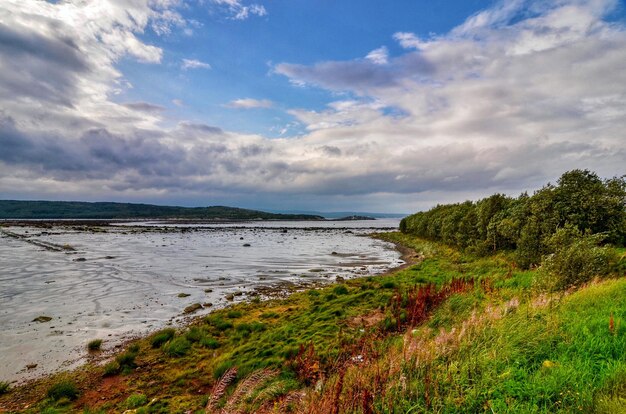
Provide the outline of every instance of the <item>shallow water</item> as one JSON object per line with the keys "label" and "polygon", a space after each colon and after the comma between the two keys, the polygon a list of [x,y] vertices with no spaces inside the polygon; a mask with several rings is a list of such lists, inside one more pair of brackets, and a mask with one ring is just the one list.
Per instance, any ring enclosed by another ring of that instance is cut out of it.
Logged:
{"label": "shallow water", "polygon": [[[213,307],[200,309],[194,316],[228,304],[226,294],[244,292],[234,300],[243,300],[257,288],[277,286],[289,282],[300,284],[334,281],[337,276],[347,278],[381,273],[402,263],[399,254],[391,244],[363,236],[377,229],[397,228],[397,219],[353,222],[271,222],[194,226],[185,225],[167,226],[157,223],[150,227],[130,225],[101,228],[102,232],[72,226],[56,227],[44,230],[33,227],[12,227],[3,229],[28,238],[0,236],[0,381],[20,381],[63,368],[71,368],[85,361],[87,341],[96,338],[104,338],[104,349],[111,349],[128,337],[147,333],[169,324],[183,323],[182,309],[193,303],[212,303]],[[51,251],[36,245],[32,241],[57,246],[70,245],[75,251]],[[50,322],[32,322],[39,315],[53,317]],[[29,364],[37,364],[36,368],[26,369]]]}

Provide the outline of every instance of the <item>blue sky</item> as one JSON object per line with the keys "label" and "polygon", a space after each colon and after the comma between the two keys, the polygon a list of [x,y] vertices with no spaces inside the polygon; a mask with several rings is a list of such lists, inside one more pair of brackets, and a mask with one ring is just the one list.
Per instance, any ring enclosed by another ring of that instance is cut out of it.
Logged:
{"label": "blue sky", "polygon": [[[299,1],[269,2],[263,6],[267,14],[262,16],[252,16],[242,20],[234,19],[231,13],[194,2],[189,3],[179,11],[184,18],[197,22],[190,35],[181,30],[162,37],[150,29],[140,37],[146,42],[163,48],[163,59],[159,65],[147,65],[132,59],[126,59],[118,66],[134,87],[118,97],[119,101],[150,101],[171,109],[174,117],[212,124],[230,130],[247,133],[258,133],[271,137],[281,136],[281,129],[289,128],[283,135],[295,135],[304,133],[302,125],[294,124],[297,120],[285,112],[290,108],[303,108],[319,110],[337,98],[332,92],[317,88],[296,88],[283,76],[273,73],[273,65],[283,62],[310,64],[320,61],[359,59],[378,47],[386,46],[391,54],[401,54],[403,50],[392,37],[395,32],[411,32],[426,38],[432,34],[445,33],[464,21],[467,17],[488,7],[493,1],[420,2],[412,1],[395,1],[392,6],[382,1]],[[229,102],[246,98],[272,101],[272,107],[245,111],[225,107]],[[210,65],[210,69],[180,71],[180,62],[184,59],[193,59]],[[182,108],[173,103],[175,99],[183,102]]]}
{"label": "blue sky", "polygon": [[397,1],[134,0],[42,1],[7,0],[0,5],[0,197],[21,199],[110,200],[185,205],[231,205],[251,208],[289,210],[412,212],[439,203],[475,199],[498,191],[512,195],[538,188],[571,168],[588,168],[607,178],[626,173],[626,20],[623,0]]}

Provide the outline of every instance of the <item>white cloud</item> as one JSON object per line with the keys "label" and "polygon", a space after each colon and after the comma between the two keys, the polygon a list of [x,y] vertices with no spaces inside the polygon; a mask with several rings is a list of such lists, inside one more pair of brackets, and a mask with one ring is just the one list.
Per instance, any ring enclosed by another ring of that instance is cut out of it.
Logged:
{"label": "white cloud", "polygon": [[255,15],[260,17],[265,16],[268,14],[264,6],[259,4],[254,3],[249,5],[244,5],[241,0],[210,0],[215,4],[221,6],[225,6],[228,10],[230,14],[232,19],[237,20],[247,20],[250,16]]}
{"label": "white cloud", "polygon": [[393,37],[403,48],[408,49],[419,49],[424,46],[425,42],[421,41],[415,34],[406,32],[396,32]]}
{"label": "white cloud", "polygon": [[182,62],[181,67],[183,70],[194,69],[211,69],[211,65],[207,63],[194,59],[182,59]]}
{"label": "white cloud", "polygon": [[237,99],[230,102],[224,106],[231,108],[242,109],[265,108],[271,108],[273,105],[273,101],[265,99],[259,100],[251,98],[243,98],[241,99]]}
{"label": "white cloud", "polygon": [[373,63],[381,65],[389,63],[388,62],[388,49],[384,46],[379,48],[378,48],[369,52],[366,58],[373,62]]}

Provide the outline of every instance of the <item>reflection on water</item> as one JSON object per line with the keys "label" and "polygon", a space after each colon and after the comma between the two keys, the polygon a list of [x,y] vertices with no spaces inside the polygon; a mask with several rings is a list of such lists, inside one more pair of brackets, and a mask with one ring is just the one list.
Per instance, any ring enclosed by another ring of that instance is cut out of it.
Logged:
{"label": "reflection on water", "polygon": [[[244,292],[234,300],[242,300],[255,289],[287,282],[304,283],[335,280],[337,276],[346,278],[380,273],[400,264],[399,254],[390,244],[362,236],[372,231],[370,227],[397,228],[397,219],[356,222],[335,222],[251,223],[243,225],[165,226],[159,224],[152,227],[122,226],[84,229],[70,226],[42,230],[34,227],[11,227],[3,230],[27,237],[22,239],[3,235],[0,240],[0,380],[20,380],[58,369],[76,366],[86,354],[85,345],[90,339],[103,338],[106,350],[130,335],[142,334],[169,324],[182,322],[182,309],[193,303],[213,304],[213,308],[226,305],[228,293]],[[47,250],[26,240],[57,246],[69,245],[76,250],[59,251]],[[53,317],[49,322],[32,322],[41,315]],[[25,369],[28,364],[37,364],[37,368]],[[208,313],[209,309],[204,308],[196,314]]]}

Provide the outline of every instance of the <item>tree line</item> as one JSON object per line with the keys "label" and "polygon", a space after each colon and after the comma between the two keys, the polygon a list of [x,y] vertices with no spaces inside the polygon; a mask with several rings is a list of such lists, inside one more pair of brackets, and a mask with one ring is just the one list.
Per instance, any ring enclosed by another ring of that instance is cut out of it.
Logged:
{"label": "tree line", "polygon": [[576,169],[565,173],[558,180],[556,185],[548,184],[530,196],[526,192],[515,198],[498,194],[476,201],[466,201],[462,203],[439,205],[427,211],[414,214],[403,219],[400,224],[400,231],[424,238],[449,244],[477,254],[485,254],[505,250],[514,251],[515,262],[524,269],[539,264],[548,256],[563,248],[571,247],[574,255],[574,250],[581,243],[587,246],[602,244],[622,246],[626,243],[626,176],[602,179],[593,171]]}

